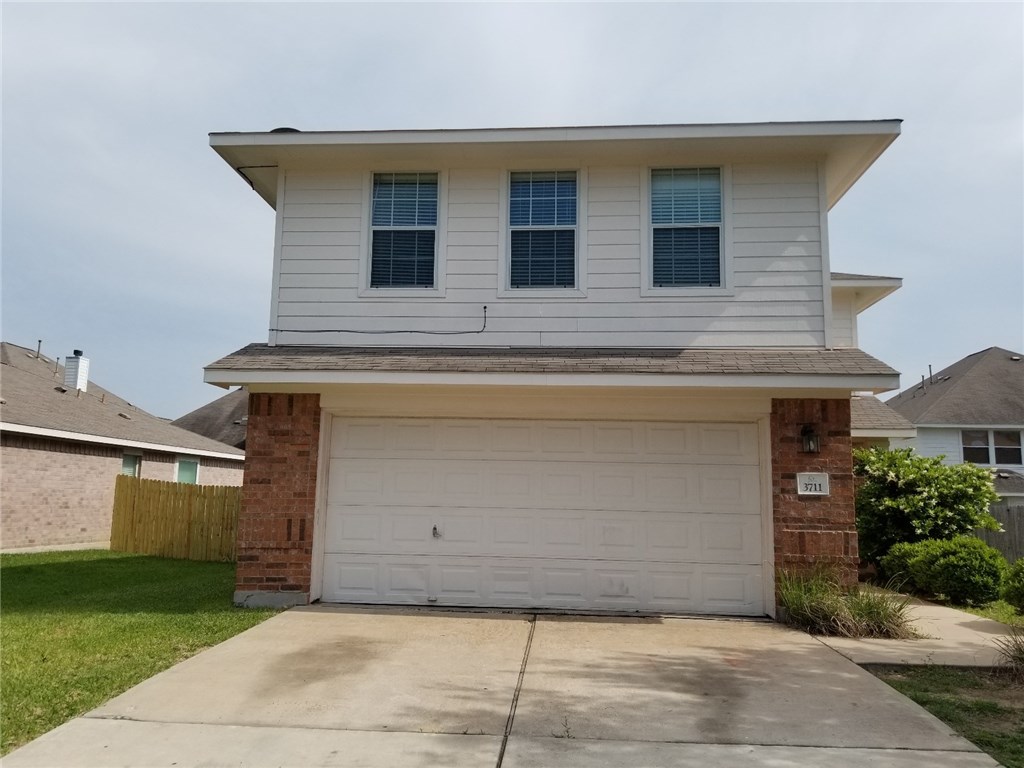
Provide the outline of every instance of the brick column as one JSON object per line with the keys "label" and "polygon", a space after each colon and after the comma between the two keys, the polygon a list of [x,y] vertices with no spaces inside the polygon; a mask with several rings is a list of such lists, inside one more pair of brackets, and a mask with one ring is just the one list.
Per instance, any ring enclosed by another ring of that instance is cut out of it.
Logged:
{"label": "brick column", "polygon": [[[846,583],[853,584],[857,578],[858,554],[855,519],[850,428],[850,399],[775,399],[772,403],[771,428],[775,568],[806,569],[818,564],[829,564],[837,567]],[[830,496],[797,496],[796,477],[797,472],[824,472],[830,477]],[[821,451],[817,454],[802,453],[801,427],[806,424],[813,425],[821,437]]]}
{"label": "brick column", "polygon": [[287,606],[308,603],[311,583],[312,545],[320,429],[319,394],[272,394],[250,394],[246,446],[245,468],[237,538],[237,558],[235,604],[251,606]]}

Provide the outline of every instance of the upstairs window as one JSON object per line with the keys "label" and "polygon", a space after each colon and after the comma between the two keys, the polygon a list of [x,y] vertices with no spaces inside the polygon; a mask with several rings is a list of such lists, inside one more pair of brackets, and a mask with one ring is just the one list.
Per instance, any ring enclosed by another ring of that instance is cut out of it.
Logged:
{"label": "upstairs window", "polygon": [[574,288],[576,280],[577,175],[575,171],[547,171],[543,172],[514,172],[510,174],[510,207],[509,218],[511,234],[510,263],[510,287],[515,288]]}
{"label": "upstairs window", "polygon": [[963,461],[985,465],[1024,465],[1024,456],[1022,456],[1022,434],[1020,430],[961,430],[961,437]]}
{"label": "upstairs window", "polygon": [[652,271],[653,287],[720,287],[722,283],[722,205],[721,170],[717,168],[686,168],[682,169],[655,169],[651,171]]}
{"label": "upstairs window", "polygon": [[438,173],[378,173],[373,176],[371,226],[371,254],[370,287],[433,288],[435,283],[435,258],[437,237]]}

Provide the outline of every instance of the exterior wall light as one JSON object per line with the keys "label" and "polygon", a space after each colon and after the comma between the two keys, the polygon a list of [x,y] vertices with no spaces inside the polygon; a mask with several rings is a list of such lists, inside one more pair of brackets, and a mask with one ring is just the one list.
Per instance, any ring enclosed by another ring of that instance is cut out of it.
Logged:
{"label": "exterior wall light", "polygon": [[802,439],[802,452],[807,453],[816,454],[820,452],[821,444],[821,440],[813,425],[805,424],[801,429],[800,435]]}

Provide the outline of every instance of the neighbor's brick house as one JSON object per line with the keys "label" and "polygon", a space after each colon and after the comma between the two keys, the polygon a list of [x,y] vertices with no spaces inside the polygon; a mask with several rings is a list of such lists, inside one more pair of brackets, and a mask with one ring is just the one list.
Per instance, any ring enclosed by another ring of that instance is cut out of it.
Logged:
{"label": "neighbor's brick house", "polygon": [[[830,273],[826,213],[899,134],[898,121],[444,131],[213,134],[211,144],[277,212],[270,338],[207,366],[206,381],[250,389],[236,602],[253,604],[325,601],[672,611],[757,615],[774,613],[774,569],[832,562],[853,579],[857,562],[851,455],[851,394],[895,389],[899,374],[856,348],[856,314],[899,287],[899,279]],[[799,473],[825,474],[828,495],[808,495],[796,486]]]}
{"label": "neighbor's brick house", "polygon": [[241,485],[244,454],[239,450],[170,425],[88,380],[86,358],[72,358],[72,365],[85,367],[84,375],[68,377],[65,367],[33,350],[4,342],[0,346],[0,544],[6,550],[32,547],[89,544],[104,546],[109,543],[115,480],[119,474],[132,474],[146,479],[195,481],[207,485]]}

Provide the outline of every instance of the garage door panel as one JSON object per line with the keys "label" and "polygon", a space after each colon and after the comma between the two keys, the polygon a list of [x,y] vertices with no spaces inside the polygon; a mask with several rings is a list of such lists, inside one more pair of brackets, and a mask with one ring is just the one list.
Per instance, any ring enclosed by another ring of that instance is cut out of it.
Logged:
{"label": "garage door panel", "polygon": [[762,607],[760,570],[754,566],[628,564],[587,566],[575,561],[540,561],[523,558],[494,561],[482,558],[453,559],[442,562],[424,558],[400,557],[389,563],[370,556],[351,555],[328,560],[323,600],[353,602],[381,602],[412,605],[428,605],[562,608],[715,613],[729,615],[758,613]]}
{"label": "garage door panel", "polygon": [[662,460],[677,463],[682,459],[689,463],[758,464],[756,424],[674,424],[535,421],[493,421],[405,419],[338,419],[331,439],[331,456],[345,455],[351,458],[417,458],[443,454],[452,459],[474,459],[485,453],[496,459],[518,460],[541,459],[556,455],[565,460],[595,460],[618,463],[643,463]]}
{"label": "garage door panel", "polygon": [[325,532],[324,599],[361,602],[697,612],[732,614],[763,614],[762,528],[758,428],[755,424],[710,424],[488,420],[334,418]]}
{"label": "garage door panel", "polygon": [[546,510],[464,510],[457,514],[440,509],[412,510],[402,507],[356,508],[331,516],[326,527],[326,554],[367,554],[444,555],[494,557],[520,556],[527,553],[539,558],[578,558],[592,560],[649,560],[659,562],[715,562],[749,564],[760,562],[760,517],[752,515],[681,515],[655,514],[612,516],[585,510],[550,511]]}
{"label": "garage door panel", "polygon": [[712,507],[719,514],[758,514],[760,507],[760,478],[757,466],[701,466],[658,464],[617,465],[610,472],[606,465],[590,462],[522,461],[510,469],[506,463],[490,460],[413,459],[388,462],[365,459],[331,460],[331,486],[328,492],[328,507],[392,504],[455,508],[508,508],[589,509],[628,512],[633,511],[696,512]]}

